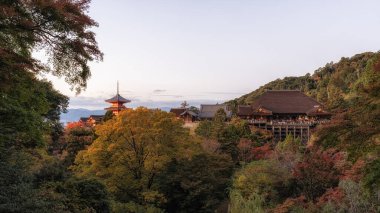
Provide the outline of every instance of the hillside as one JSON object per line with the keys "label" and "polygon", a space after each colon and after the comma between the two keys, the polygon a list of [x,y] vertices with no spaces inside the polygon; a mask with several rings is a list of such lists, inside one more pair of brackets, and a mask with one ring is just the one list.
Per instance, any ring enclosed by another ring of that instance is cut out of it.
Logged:
{"label": "hillside", "polygon": [[320,128],[314,136],[314,142],[319,143],[326,147],[336,147],[348,151],[351,159],[355,159],[365,156],[369,152],[373,153],[378,152],[378,145],[380,141],[379,135],[380,131],[380,103],[379,99],[380,83],[380,53],[365,52],[348,58],[343,58],[337,63],[328,63],[323,67],[316,69],[312,75],[308,74],[298,77],[287,77],[283,79],[278,79],[262,86],[258,89],[234,100],[227,102],[232,105],[243,104],[248,104],[252,102],[266,90],[272,90],[287,89],[292,90],[297,89],[314,98],[326,106],[326,108],[335,113],[333,121],[330,125]]}

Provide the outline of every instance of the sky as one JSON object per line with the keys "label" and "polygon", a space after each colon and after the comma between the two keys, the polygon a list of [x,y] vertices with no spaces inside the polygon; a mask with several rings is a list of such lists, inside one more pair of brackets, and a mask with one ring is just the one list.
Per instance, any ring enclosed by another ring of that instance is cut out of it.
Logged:
{"label": "sky", "polygon": [[91,63],[92,75],[88,82],[87,89],[78,95],[61,79],[47,76],[58,90],[70,97],[70,108],[102,109],[108,105],[103,101],[116,94],[116,81],[120,82],[120,95],[133,101],[128,106],[173,107],[185,100],[192,105],[203,103],[219,103],[235,98],[252,91],[273,80],[287,76],[300,76],[309,73],[331,61],[337,62],[342,57],[350,57],[361,52],[380,51],[380,0],[298,0],[228,0],[92,0],[88,14],[99,23],[99,27],[94,29],[100,49],[104,52],[104,61]]}

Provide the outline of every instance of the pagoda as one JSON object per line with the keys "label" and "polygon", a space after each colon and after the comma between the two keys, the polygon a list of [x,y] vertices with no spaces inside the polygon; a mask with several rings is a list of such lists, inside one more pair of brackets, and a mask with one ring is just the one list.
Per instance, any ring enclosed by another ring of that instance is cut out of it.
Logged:
{"label": "pagoda", "polygon": [[119,93],[119,83],[117,83],[117,94],[113,97],[109,99],[105,100],[105,102],[111,103],[111,106],[107,108],[105,108],[105,110],[110,111],[112,111],[114,115],[118,115],[118,113],[122,110],[126,109],[127,108],[123,105],[126,103],[128,103],[132,101],[127,99],[126,99],[122,97]]}

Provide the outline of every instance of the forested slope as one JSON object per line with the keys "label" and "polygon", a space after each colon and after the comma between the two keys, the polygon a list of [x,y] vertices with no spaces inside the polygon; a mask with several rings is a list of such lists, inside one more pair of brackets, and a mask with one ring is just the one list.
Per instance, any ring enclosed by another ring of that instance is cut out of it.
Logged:
{"label": "forested slope", "polygon": [[365,52],[354,56],[350,58],[343,58],[337,63],[329,63],[322,67],[314,71],[312,75],[308,74],[298,77],[287,77],[273,81],[248,94],[229,102],[231,105],[244,104],[248,104],[252,102],[266,90],[281,90],[279,89],[299,90],[321,102],[329,110],[334,113],[333,121],[331,124],[320,129],[315,135],[314,141],[322,144],[326,147],[330,147],[335,146],[346,149],[350,154],[350,158],[357,158],[378,147],[380,130],[379,126],[380,112],[379,98],[380,84],[380,53]]}
{"label": "forested slope", "polygon": [[300,77],[288,77],[273,81],[248,94],[229,102],[232,106],[251,103],[266,90],[292,89],[298,89],[315,98],[334,114],[330,123],[325,125],[319,126],[312,136],[310,143],[305,147],[291,137],[275,145],[273,149],[268,146],[257,147],[252,150],[255,159],[242,167],[234,175],[230,194],[231,212],[249,212],[253,209],[257,212],[380,212],[380,206],[380,121],[380,103],[379,99],[380,83],[380,53],[362,53],[349,58],[342,58],[338,63],[330,63],[323,67],[316,70],[312,75],[308,74]]}

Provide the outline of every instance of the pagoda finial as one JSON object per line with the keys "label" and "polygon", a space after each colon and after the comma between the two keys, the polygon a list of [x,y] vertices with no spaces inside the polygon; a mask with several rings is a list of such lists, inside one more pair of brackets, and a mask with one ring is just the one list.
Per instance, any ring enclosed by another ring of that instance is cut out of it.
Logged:
{"label": "pagoda finial", "polygon": [[119,95],[119,81],[117,81],[117,95]]}

